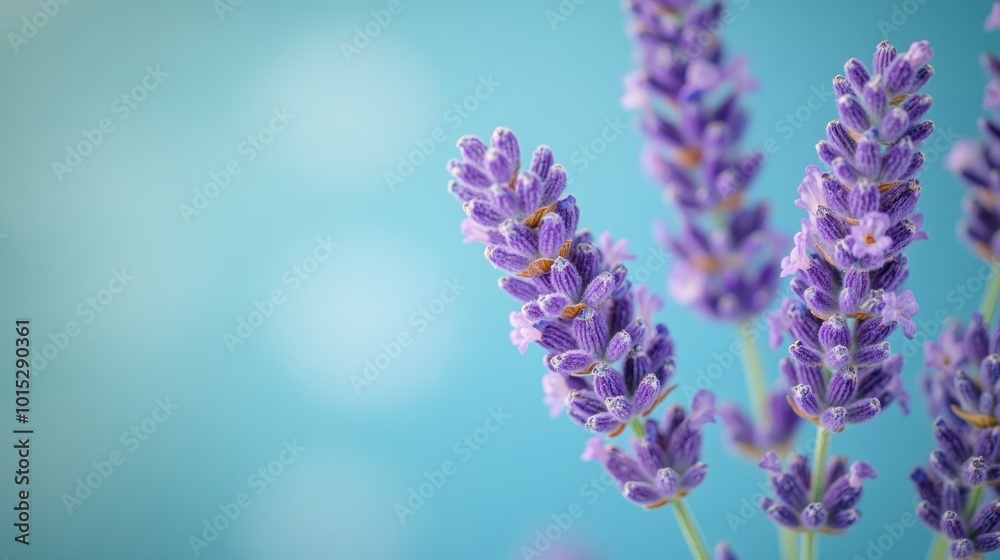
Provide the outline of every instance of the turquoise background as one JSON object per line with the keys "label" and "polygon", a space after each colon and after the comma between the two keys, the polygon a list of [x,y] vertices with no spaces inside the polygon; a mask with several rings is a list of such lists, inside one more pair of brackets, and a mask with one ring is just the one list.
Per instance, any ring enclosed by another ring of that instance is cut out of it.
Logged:
{"label": "turquoise background", "polygon": [[[585,227],[626,237],[641,260],[652,253],[651,223],[675,217],[637,162],[642,141],[620,105],[622,76],[635,66],[624,14],[617,2],[524,0],[488,3],[407,1],[369,43],[347,56],[344,48],[389,2],[243,2],[220,14],[217,2],[71,1],[15,51],[9,38],[42,8],[37,1],[9,0],[0,7],[3,131],[0,161],[0,257],[5,381],[0,392],[1,430],[13,428],[14,318],[31,318],[34,355],[53,356],[32,370],[31,548],[13,543],[14,438],[8,433],[0,450],[2,554],[15,558],[195,558],[190,539],[232,503],[246,504],[197,557],[226,559],[525,558],[523,548],[568,511],[578,512],[550,549],[583,549],[591,559],[684,558],[684,544],[668,509],[648,513],[627,503],[601,480],[598,465],[578,461],[587,434],[564,418],[551,420],[541,402],[541,353],[533,347],[524,358],[509,344],[507,315],[516,305],[495,287],[498,274],[482,259],[482,247],[461,244],[461,210],[445,190],[454,141],[462,134],[488,135],[497,124],[513,128],[526,151],[546,142],[569,170]],[[832,96],[808,109],[813,87],[824,91],[851,55],[866,61],[885,34],[901,48],[927,38],[935,48],[932,117],[939,131],[929,144],[922,205],[931,239],[908,251],[925,334],[936,334],[935,313],[968,316],[979,299],[978,261],[955,236],[963,187],[943,169],[943,157],[955,137],[975,135],[984,82],[977,55],[1000,44],[981,30],[988,3],[934,0],[815,2],[743,0],[723,33],[732,50],[746,54],[761,89],[746,100],[753,114],[747,146],[777,140],[754,194],[772,201],[775,226],[791,234],[801,217],[792,203],[804,166],[815,162],[814,145],[835,113]],[[921,525],[889,531],[914,509],[907,474],[929,453],[932,437],[919,394],[908,418],[897,409],[834,440],[833,451],[871,462],[883,476],[866,487],[863,522],[844,539],[821,538],[824,559],[879,558],[869,541],[889,546],[882,558],[921,558],[931,538]],[[764,478],[758,469],[734,457],[711,425],[705,453],[712,474],[690,501],[709,540],[730,539],[744,559],[775,559],[774,529],[753,506]],[[691,383],[732,343],[734,331],[670,302],[657,318],[670,324],[678,344],[679,380]],[[450,460],[442,486],[401,524],[394,507]],[[52,170],[103,118],[111,132],[69,173]],[[281,301],[242,344],[224,341],[276,289]],[[433,150],[402,183],[389,187],[385,175],[421,143]],[[402,335],[406,344],[369,385],[351,383]],[[579,150],[601,134],[608,121],[627,127],[591,162]],[[737,363],[710,386],[722,396],[746,400]],[[895,347],[907,354],[906,383],[917,394],[921,348],[900,338]],[[243,145],[285,107],[291,116],[260,150]],[[212,199],[194,199],[232,160],[240,171]],[[656,262],[643,271],[655,291],[664,294],[664,267]],[[122,268],[134,278],[117,294],[102,292]],[[148,66],[165,73],[154,89],[141,86]],[[101,485],[69,509],[66,496],[84,495],[87,476]],[[788,129],[786,114],[799,110],[801,127]],[[764,353],[772,375],[782,351]],[[144,97],[125,113],[120,96]],[[158,399],[178,407],[168,416],[157,411]],[[508,416],[501,426],[488,421],[492,412]],[[147,439],[132,443],[132,425]],[[109,458],[122,459],[106,478]],[[461,441],[479,436],[476,451]],[[200,203],[198,215],[179,207]]]}

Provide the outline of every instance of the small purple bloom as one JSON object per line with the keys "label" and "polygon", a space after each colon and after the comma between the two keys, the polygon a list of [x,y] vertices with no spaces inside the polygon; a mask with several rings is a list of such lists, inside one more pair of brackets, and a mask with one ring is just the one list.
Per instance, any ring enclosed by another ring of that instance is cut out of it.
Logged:
{"label": "small purple bloom", "polygon": [[881,311],[881,316],[883,324],[898,322],[902,327],[904,334],[912,340],[916,333],[917,326],[912,319],[919,311],[919,307],[911,290],[907,290],[898,295],[894,292],[884,292],[883,299],[884,306]]}
{"label": "small purple bloom", "polygon": [[1000,28],[1000,2],[994,2],[991,8],[991,10],[984,24],[984,29],[987,31],[992,31]]}
{"label": "small purple bloom", "polygon": [[522,355],[526,352],[528,345],[533,342],[539,342],[542,337],[542,333],[532,325],[522,313],[517,312],[513,312],[509,314],[509,319],[512,329],[510,336],[512,342],[518,349]]}
{"label": "small purple bloom", "polygon": [[851,249],[852,254],[857,258],[872,257],[881,259],[892,243],[892,239],[885,234],[890,224],[888,216],[878,212],[872,212],[862,217],[859,223],[851,227],[850,238],[853,242]]}
{"label": "small purple bloom", "polygon": [[623,239],[615,241],[609,232],[603,232],[599,239],[599,246],[603,254],[609,268],[613,268],[619,264],[629,261],[635,260],[635,256],[629,253],[629,245],[627,240]]}

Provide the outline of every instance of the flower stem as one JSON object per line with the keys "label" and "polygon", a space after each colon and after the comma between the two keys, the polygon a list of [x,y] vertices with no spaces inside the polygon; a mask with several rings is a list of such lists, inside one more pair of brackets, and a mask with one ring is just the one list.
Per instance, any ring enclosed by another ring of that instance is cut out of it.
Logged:
{"label": "flower stem", "polygon": [[744,370],[747,386],[752,399],[752,403],[757,421],[766,429],[771,425],[770,409],[767,388],[767,384],[757,346],[753,336],[753,326],[749,319],[745,319],[738,325],[740,339],[743,346]]}
{"label": "flower stem", "polygon": [[932,543],[932,547],[929,553],[927,560],[946,560],[946,556],[948,551],[948,540],[942,536],[938,535],[934,539]]}
{"label": "flower stem", "polygon": [[679,525],[684,535],[689,547],[694,560],[713,560],[702,536],[698,525],[683,499],[679,499],[672,502],[674,506]]}
{"label": "flower stem", "polygon": [[788,529],[779,527],[778,529],[780,542],[782,551],[782,556],[783,560],[798,560],[798,549],[796,541],[796,534],[792,531]]}
{"label": "flower stem", "polygon": [[[739,338],[744,350],[743,354],[744,376],[751,399],[755,419],[764,430],[769,429],[772,423],[771,410],[767,388],[767,382],[757,345],[752,335],[754,327],[750,319],[744,319],[738,324]],[[783,560],[797,560],[797,552],[796,537],[794,533],[786,529],[779,527],[777,531]]]}
{"label": "flower stem", "polygon": [[989,284],[984,294],[980,307],[980,311],[984,317],[984,321],[987,325],[991,322],[1000,296],[1000,270],[995,269]]}
{"label": "flower stem", "polygon": [[974,488],[970,497],[969,501],[968,510],[966,515],[967,519],[971,519],[975,514],[978,510],[978,505],[984,488],[985,487],[981,485]]}
{"label": "flower stem", "polygon": [[[822,501],[824,485],[824,477],[830,441],[830,431],[818,426],[813,461],[813,469],[811,481],[812,502],[818,502]],[[813,532],[808,532],[803,535],[802,546],[802,560],[817,560],[818,554],[817,534]]]}
{"label": "flower stem", "polygon": [[633,432],[638,438],[643,439],[647,438],[647,433],[644,426],[642,422],[639,418],[633,418],[630,424],[630,426]]}

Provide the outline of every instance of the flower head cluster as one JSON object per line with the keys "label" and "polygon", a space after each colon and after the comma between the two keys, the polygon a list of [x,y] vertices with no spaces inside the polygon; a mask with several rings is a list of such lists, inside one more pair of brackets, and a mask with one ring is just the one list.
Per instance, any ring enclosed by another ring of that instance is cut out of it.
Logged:
{"label": "flower head cluster", "polygon": [[[962,179],[969,187],[965,202],[965,218],[960,228],[964,236],[981,256],[989,260],[1000,259],[1000,125],[995,120],[983,117],[978,122],[983,138],[979,143],[965,138],[958,141],[949,154],[947,163],[950,169]],[[1000,58],[990,53],[982,53],[982,63],[990,78],[985,90],[983,108],[994,114],[1000,109]],[[1000,26],[1000,3],[995,3],[991,17]],[[996,29],[996,26],[989,26],[991,20],[987,20],[987,29]]]}
{"label": "flower head cluster", "polygon": [[860,517],[860,512],[855,509],[862,495],[862,485],[867,480],[876,478],[877,474],[867,462],[859,461],[848,466],[846,458],[834,457],[826,467],[825,484],[818,494],[820,501],[814,501],[809,457],[792,453],[789,458],[787,471],[783,470],[781,462],[774,453],[768,453],[759,465],[770,473],[770,481],[777,499],[766,497],[761,500],[761,508],[779,525],[794,530],[836,534],[844,532],[856,523]]}
{"label": "flower head cluster", "polygon": [[931,105],[931,97],[917,93],[934,73],[927,63],[933,55],[928,43],[916,42],[902,55],[887,41],[877,47],[871,72],[856,58],[845,64],[845,75],[834,78],[841,120],[828,124],[827,139],[817,145],[818,154],[831,171],[810,166],[799,190],[797,205],[808,213],[790,256],[783,261],[783,275],[795,274],[790,286],[796,297],[787,301],[772,319],[773,341],[780,341],[782,333],[790,333],[795,340],[790,349],[791,361],[784,364],[797,382],[789,398],[798,414],[836,433],[848,424],[868,421],[893,399],[906,396],[898,379],[903,359],[892,355],[887,339],[899,325],[908,337],[915,336],[917,304],[911,291],[898,292],[908,273],[904,250],[911,242],[927,237],[920,229],[923,217],[915,213],[921,188],[915,176],[925,161],[918,148],[934,129],[930,121],[920,121]]}
{"label": "flower head cluster", "polygon": [[840,433],[847,425],[867,422],[879,414],[883,407],[898,399],[905,405],[907,396],[899,378],[903,364],[902,356],[891,354],[887,339],[894,329],[895,324],[885,323],[879,318],[854,322],[853,328],[843,315],[834,315],[823,321],[815,316],[804,302],[788,299],[779,312],[788,323],[788,330],[796,340],[789,348],[790,357],[782,360],[781,367],[787,378],[795,380],[788,400],[797,414],[834,433]]}
{"label": "flower head cluster", "polygon": [[747,413],[734,404],[728,403],[720,406],[718,412],[726,428],[726,435],[729,442],[745,455],[759,460],[767,451],[774,450],[784,453],[790,447],[801,419],[787,404],[787,386],[772,392],[768,396],[769,411],[768,422],[754,422]]}
{"label": "flower head cluster", "polygon": [[626,498],[649,509],[663,506],[673,500],[684,497],[703,482],[708,473],[708,466],[700,460],[702,444],[701,426],[715,421],[714,413],[715,397],[710,393],[702,391],[696,394],[689,413],[677,404],[669,408],[663,421],[647,420],[645,427],[645,437],[631,440],[635,459],[616,446],[605,446],[602,438],[593,438],[582,458],[601,462],[622,488]]}
{"label": "flower head cluster", "polygon": [[739,560],[728,543],[720,542],[716,547],[714,552],[715,560]]}
{"label": "flower head cluster", "polygon": [[[566,183],[566,169],[555,163],[550,148],[538,147],[528,168],[520,168],[520,148],[514,134],[500,127],[494,133],[489,146],[475,137],[464,137],[457,142],[463,158],[447,165],[455,178],[448,188],[462,203],[468,217],[462,227],[468,239],[486,243],[486,259],[509,274],[500,280],[500,287],[523,304],[521,310],[510,315],[511,341],[523,351],[534,341],[546,351],[545,363],[549,372],[543,379],[546,401],[554,415],[565,408],[572,419],[596,433],[618,435],[629,423],[641,429],[642,421],[670,391],[668,384],[674,372],[673,342],[665,325],[651,325],[652,316],[663,304],[643,287],[633,289],[622,261],[627,259],[626,245],[606,239],[596,245],[589,232],[576,230],[580,214],[573,196],[561,196]],[[700,449],[701,418],[711,418],[710,396],[702,396],[683,427],[665,424],[661,430],[651,426],[651,442],[666,451],[671,434],[686,433],[680,448],[670,447],[670,466],[677,477],[675,492],[686,492],[704,477],[688,458],[697,459],[697,452],[685,446],[696,440]],[[646,486],[628,486],[625,493],[638,502]],[[650,450],[644,464],[657,460],[657,452]],[[667,420],[682,414],[683,410],[675,408]],[[677,455],[679,449],[691,455]]]}
{"label": "flower head cluster", "polygon": [[917,509],[918,517],[934,531],[939,533],[950,541],[950,557],[954,559],[979,558],[984,554],[1000,549],[1000,500],[991,502],[978,509],[972,502],[968,488],[940,478],[934,473],[917,468],[911,476],[921,499]]}
{"label": "flower head cluster", "polygon": [[949,325],[937,341],[927,343],[925,350],[925,367],[929,370],[925,382],[931,414],[935,416],[934,433],[937,446],[931,453],[927,468],[917,468],[911,476],[922,500],[918,506],[918,516],[933,530],[950,539],[952,558],[965,558],[973,554],[990,552],[1000,548],[1000,501],[991,502],[980,508],[976,498],[985,487],[1000,484],[1000,384],[1000,329],[988,330],[981,315],[977,313],[967,328],[957,324]]}
{"label": "flower head cluster", "polygon": [[631,0],[635,38],[643,68],[627,79],[626,107],[642,109],[642,129],[649,140],[645,160],[670,200],[681,209],[683,217],[680,231],[674,235],[663,230],[662,243],[679,260],[668,276],[672,296],[714,318],[732,320],[756,315],[768,305],[777,287],[778,238],[769,230],[765,206],[744,206],[743,194],[759,171],[763,158],[759,152],[745,153],[738,148],[745,129],[746,117],[739,103],[742,92],[753,87],[743,73],[745,66],[740,60],[725,67],[722,44],[717,34],[725,10],[720,2],[703,8],[696,0]]}

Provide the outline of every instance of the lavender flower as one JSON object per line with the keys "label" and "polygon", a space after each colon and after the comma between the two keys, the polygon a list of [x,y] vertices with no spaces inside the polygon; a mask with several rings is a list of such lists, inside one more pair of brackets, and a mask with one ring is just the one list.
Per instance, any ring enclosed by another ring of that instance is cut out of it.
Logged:
{"label": "lavender flower", "polygon": [[917,514],[930,528],[950,541],[952,558],[965,558],[974,554],[990,552],[1000,547],[1000,502],[993,502],[979,508],[979,498],[985,487],[1000,484],[1000,353],[1000,328],[989,331],[981,314],[976,313],[967,328],[957,324],[949,325],[938,340],[925,344],[925,366],[928,371],[925,383],[930,411],[935,416],[934,433],[937,446],[930,455],[928,467],[915,469],[911,477],[922,500],[918,505]]}
{"label": "lavender flower", "polygon": [[[782,242],[769,230],[765,206],[744,206],[743,195],[758,172],[763,158],[760,152],[741,153],[738,146],[745,130],[746,116],[738,103],[746,84],[741,61],[724,66],[723,46],[717,35],[724,9],[720,2],[702,8],[695,0],[630,0],[634,20],[633,33],[643,68],[626,79],[625,106],[642,109],[642,130],[649,139],[645,157],[648,167],[664,188],[667,196],[683,213],[681,231],[675,235],[661,231],[661,242],[679,261],[669,274],[670,292],[675,299],[717,319],[738,320],[760,313],[770,302],[776,290],[777,252]],[[721,222],[722,226],[701,224],[710,217]]]}
{"label": "lavender flower", "polygon": [[708,466],[700,460],[702,441],[702,426],[715,421],[714,414],[715,397],[710,393],[701,391],[695,395],[689,413],[677,404],[669,408],[663,421],[646,420],[644,437],[632,440],[635,459],[616,446],[605,446],[601,438],[591,439],[583,459],[601,462],[620,485],[626,498],[648,509],[656,508],[686,496],[703,482],[708,473]]}
{"label": "lavender flower", "polygon": [[[980,256],[990,261],[1000,258],[1000,182],[1000,124],[984,116],[978,122],[983,138],[979,143],[965,138],[958,141],[950,152],[947,161],[949,168],[967,184],[968,190],[965,202],[965,217],[960,227],[961,232]],[[995,115],[1000,103],[1000,59],[990,53],[982,53],[982,63],[990,77],[986,89],[983,107]],[[994,3],[991,13],[986,22],[986,30],[992,30],[1000,27],[1000,3]]]}
{"label": "lavender flower", "polygon": [[878,477],[876,473],[867,462],[859,461],[847,466],[847,458],[835,457],[825,467],[826,474],[824,479],[826,483],[818,494],[821,498],[818,502],[812,499],[813,493],[810,463],[808,456],[790,454],[787,471],[783,470],[781,462],[774,453],[768,453],[760,463],[760,467],[770,472],[770,482],[776,494],[776,500],[769,497],[762,498],[761,507],[775,522],[788,529],[833,534],[843,533],[857,522],[861,514],[855,507],[860,500],[864,481]]}
{"label": "lavender flower", "polygon": [[789,350],[792,360],[783,364],[795,384],[789,399],[797,413],[832,432],[841,432],[846,425],[869,421],[891,402],[898,399],[905,405],[905,393],[898,378],[902,368],[902,357],[892,355],[887,339],[899,325],[909,338],[916,334],[912,319],[919,308],[911,291],[898,292],[908,273],[904,249],[912,242],[927,237],[920,229],[922,217],[915,213],[921,187],[915,176],[925,161],[918,148],[934,129],[930,121],[919,121],[931,106],[931,97],[917,93],[934,73],[927,63],[933,55],[928,42],[915,43],[901,55],[886,41],[876,49],[872,73],[856,58],[845,64],[845,75],[834,79],[841,119],[827,125],[827,139],[817,145],[818,154],[831,171],[825,173],[811,165],[799,189],[797,205],[808,213],[791,254],[784,260],[782,275],[796,275],[790,283],[796,298],[787,300],[772,323],[772,341],[779,341],[784,331],[796,339]]}
{"label": "lavender flower", "polygon": [[732,403],[728,403],[719,407],[718,413],[726,428],[726,435],[729,442],[744,454],[758,460],[767,452],[773,450],[783,454],[789,450],[799,423],[799,417],[788,405],[786,398],[787,387],[769,393],[769,423],[754,422],[748,414]]}
{"label": "lavender flower", "polygon": [[448,167],[456,179],[448,188],[462,203],[468,216],[462,231],[487,245],[486,258],[495,266],[511,274],[500,280],[500,286],[523,304],[521,310],[510,315],[512,343],[523,353],[532,342],[544,348],[550,373],[543,378],[546,403],[556,415],[565,407],[570,417],[595,432],[617,435],[625,426],[649,413],[670,391],[668,383],[674,373],[673,342],[665,325],[649,326],[652,314],[663,304],[644,289],[633,290],[622,261],[628,260],[627,243],[603,236],[599,247],[587,231],[577,231],[579,212],[574,197],[561,195],[566,184],[565,168],[555,163],[550,148],[538,147],[528,168],[520,168],[520,147],[514,134],[500,127],[494,132],[490,146],[473,137],[464,137],[457,142],[463,158],[449,162]]}
{"label": "lavender flower", "polygon": [[918,517],[933,531],[939,533],[949,541],[950,558],[957,559],[975,557],[982,558],[982,555],[1000,549],[1000,500],[993,501],[980,508],[976,508],[968,488],[918,468],[912,473],[911,478],[916,486],[921,500],[917,509]]}
{"label": "lavender flower", "polygon": [[739,560],[739,559],[732,550],[728,543],[721,542],[716,545],[715,551],[715,559],[718,560]]}

